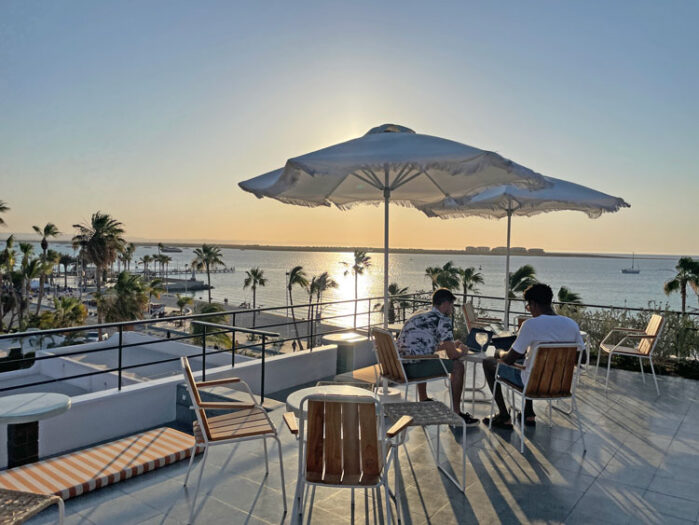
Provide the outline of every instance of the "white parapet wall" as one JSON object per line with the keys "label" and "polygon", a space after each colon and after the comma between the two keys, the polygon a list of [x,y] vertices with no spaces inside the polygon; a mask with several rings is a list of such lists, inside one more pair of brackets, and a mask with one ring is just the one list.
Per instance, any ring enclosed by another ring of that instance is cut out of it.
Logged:
{"label": "white parapet wall", "polygon": [[[39,453],[42,458],[85,447],[169,423],[175,419],[177,385],[183,381],[182,376],[178,375],[127,385],[120,392],[115,388],[73,396],[71,409],[64,414],[39,422]],[[335,376],[337,361],[337,347],[333,345],[293,353],[271,356],[266,359],[265,374],[265,395],[292,387]],[[230,365],[207,369],[206,379],[214,379],[235,376],[248,382],[253,392],[260,394],[261,376],[261,359],[252,359],[241,363],[237,361],[234,369]],[[356,348],[355,363],[357,367],[366,366],[375,362],[370,342]],[[7,466],[6,425],[0,425],[0,469]],[[201,371],[194,375],[201,378]]]}

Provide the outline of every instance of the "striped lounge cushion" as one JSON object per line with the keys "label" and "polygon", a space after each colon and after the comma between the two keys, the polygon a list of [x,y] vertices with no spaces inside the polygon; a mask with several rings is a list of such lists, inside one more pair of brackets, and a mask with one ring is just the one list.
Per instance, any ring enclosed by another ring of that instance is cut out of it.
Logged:
{"label": "striped lounge cushion", "polygon": [[43,494],[56,494],[65,500],[187,458],[194,444],[194,437],[170,428],[164,427],[118,440],[113,442],[0,472],[0,488]]}

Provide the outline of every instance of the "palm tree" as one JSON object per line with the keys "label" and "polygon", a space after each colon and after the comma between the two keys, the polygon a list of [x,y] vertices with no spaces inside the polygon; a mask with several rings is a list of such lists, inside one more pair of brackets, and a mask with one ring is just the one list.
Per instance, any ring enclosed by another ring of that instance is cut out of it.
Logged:
{"label": "palm tree", "polygon": [[452,261],[449,261],[443,265],[437,277],[437,283],[438,287],[453,290],[459,287],[460,283],[459,276],[459,269],[455,267]]}
{"label": "palm tree", "polygon": [[[207,341],[225,347],[230,347],[231,343],[231,338],[229,334],[225,333],[215,333],[217,334],[205,336]],[[206,313],[213,314],[221,312],[222,314],[226,311],[223,306],[219,304],[214,303],[212,304],[201,304],[197,306],[196,313]],[[201,335],[205,328],[198,323],[192,323],[190,330],[192,334],[199,337],[194,339],[193,344],[197,344],[201,345],[202,341]],[[204,318],[203,320],[210,323],[221,324],[227,323],[225,315],[212,315]]]}
{"label": "palm tree", "polygon": [[184,307],[193,304],[194,300],[191,296],[182,296],[179,294],[177,294],[177,307],[178,305],[180,315],[183,315]]}
{"label": "palm tree", "polygon": [[[388,324],[395,323],[397,318],[396,313],[396,306],[403,308],[410,306],[410,302],[407,301],[402,297],[406,295],[408,291],[408,287],[402,287],[397,283],[394,282],[389,284],[388,291],[389,310],[388,311]],[[378,304],[373,308],[377,311],[383,311],[383,304]]]}
{"label": "palm tree", "polygon": [[21,269],[25,269],[28,265],[34,252],[34,248],[32,244],[25,242],[20,242],[19,245],[20,252],[22,253],[22,257],[20,265]]}
{"label": "palm tree", "polygon": [[371,257],[367,255],[367,250],[355,249],[354,252],[354,263],[342,262],[346,269],[344,273],[345,276],[351,273],[354,277],[354,289],[355,293],[354,310],[354,327],[356,330],[357,322],[358,284],[358,276],[363,274],[371,265]]}
{"label": "palm tree", "polygon": [[103,293],[99,291],[96,295],[98,304],[98,310],[107,322],[119,322],[142,319],[149,303],[150,286],[139,276],[123,271],[118,276],[114,287]]}
{"label": "palm tree", "polygon": [[195,258],[192,262],[192,266],[199,270],[205,269],[207,275],[208,293],[208,302],[211,303],[211,291],[210,270],[219,266],[225,266],[221,258],[221,250],[218,246],[203,244],[202,247],[194,250]]}
{"label": "palm tree", "polygon": [[307,289],[309,282],[302,266],[295,266],[289,273],[287,288],[289,296],[289,300],[291,307],[292,318],[299,350],[303,350],[303,347],[300,338],[296,321],[295,310],[293,306],[293,296],[292,291],[294,286],[298,286],[304,289]]}
{"label": "palm tree", "polygon": [[316,293],[316,312],[322,311],[320,304],[322,301],[322,297],[323,293],[330,289],[337,288],[339,284],[331,277],[327,271],[317,277],[315,289]]}
{"label": "palm tree", "polygon": [[664,288],[664,292],[668,295],[679,290],[681,296],[682,306],[682,312],[686,314],[686,309],[687,285],[689,284],[695,292],[699,294],[699,261],[695,261],[690,257],[681,257],[675,267],[678,272],[673,278],[665,283]]}
{"label": "palm tree", "polygon": [[75,263],[75,259],[71,256],[67,254],[61,254],[59,261],[59,266],[63,265],[64,271],[64,289],[67,289],[67,280],[68,266]]}
{"label": "palm tree", "polygon": [[141,264],[143,267],[143,277],[147,279],[148,273],[148,265],[153,261],[153,257],[150,255],[144,255],[139,259],[138,264]]}
{"label": "palm tree", "polygon": [[431,284],[433,293],[438,287],[438,283],[437,285],[439,275],[441,272],[441,267],[427,267],[425,270],[425,276],[430,279]]}
{"label": "palm tree", "polygon": [[532,265],[527,264],[517,269],[514,273],[510,273],[509,278],[508,312],[510,310],[511,300],[517,297],[517,293],[523,293],[529,286],[538,282],[535,274],[535,270]]}
{"label": "palm tree", "polygon": [[127,243],[122,250],[121,255],[121,259],[124,265],[126,271],[130,271],[130,263],[133,258],[135,250],[135,245],[132,243]]}
{"label": "palm tree", "polygon": [[[10,209],[4,201],[0,200],[0,214],[6,213],[6,212],[10,210]],[[5,225],[5,222],[1,216],[0,219],[0,225]]]}
{"label": "palm tree", "polygon": [[582,300],[580,294],[573,292],[563,285],[559,290],[557,294],[557,298],[558,302],[565,303],[581,304]]}
{"label": "palm tree", "polygon": [[249,287],[252,289],[253,297],[253,328],[255,327],[256,319],[256,292],[258,285],[263,287],[267,284],[267,280],[264,276],[264,271],[258,267],[256,267],[246,271],[246,277],[244,281],[244,289]]}
{"label": "palm tree", "polygon": [[167,288],[168,270],[169,264],[172,260],[171,256],[166,255],[162,255],[161,258],[161,264],[163,265],[164,269],[164,283]]}
{"label": "palm tree", "polygon": [[[57,227],[52,223],[48,223],[42,228],[35,225],[33,227],[34,231],[41,237],[42,259],[43,262],[47,262],[48,238],[59,236],[60,233]],[[41,274],[39,286],[39,293],[37,305],[35,313],[37,315],[39,314],[44,292],[45,278],[45,274]]]}
{"label": "palm tree", "polygon": [[78,298],[70,297],[63,297],[59,298],[53,297],[54,311],[43,312],[39,318],[39,328],[44,329],[51,329],[83,325],[87,316],[87,309]]}
{"label": "palm tree", "polygon": [[36,278],[40,279],[42,275],[45,275],[51,271],[51,266],[47,263],[43,262],[40,258],[32,258],[27,264],[22,267],[21,274],[21,293],[19,305],[19,322],[20,330],[24,329],[24,314],[29,304],[29,298],[31,287],[31,281]]}
{"label": "palm tree", "polygon": [[[14,235],[10,235],[6,240],[5,248],[0,253],[0,332],[3,332],[3,322],[5,314],[5,302],[16,304],[15,289],[12,282],[12,274],[15,264]],[[10,292],[8,294],[5,285],[5,273],[9,278],[9,286],[7,287]]]}
{"label": "palm tree", "polygon": [[101,282],[102,274],[107,267],[114,262],[118,254],[123,248],[125,242],[122,236],[124,232],[122,223],[113,218],[108,214],[98,211],[92,215],[89,223],[72,225],[79,231],[72,239],[73,247],[82,246],[88,261],[96,266],[96,283],[97,291],[101,291]]}
{"label": "palm tree", "polygon": [[466,303],[467,301],[468,292],[476,293],[478,291],[476,285],[484,283],[484,279],[481,273],[477,271],[475,267],[468,267],[466,268],[458,268],[457,270],[460,278],[463,291],[463,302]]}

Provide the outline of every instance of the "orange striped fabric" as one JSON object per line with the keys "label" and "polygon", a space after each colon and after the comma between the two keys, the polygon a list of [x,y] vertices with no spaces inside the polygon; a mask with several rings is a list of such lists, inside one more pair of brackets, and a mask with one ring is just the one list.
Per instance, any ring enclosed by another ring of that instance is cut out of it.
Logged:
{"label": "orange striped fabric", "polygon": [[170,428],[164,427],[84,450],[45,460],[0,472],[0,488],[43,494],[56,494],[65,500],[161,467],[188,458],[194,443],[194,437]]}

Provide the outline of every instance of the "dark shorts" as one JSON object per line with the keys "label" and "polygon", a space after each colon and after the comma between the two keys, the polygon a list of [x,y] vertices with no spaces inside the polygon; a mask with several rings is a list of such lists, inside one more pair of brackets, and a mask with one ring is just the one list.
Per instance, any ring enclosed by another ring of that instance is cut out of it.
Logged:
{"label": "dark shorts", "polygon": [[404,363],[404,369],[408,379],[412,380],[443,375],[444,373],[444,369],[439,361],[441,361],[448,372],[452,373],[454,365],[451,359],[432,359],[414,363]]}
{"label": "dark shorts", "polygon": [[524,387],[521,376],[521,370],[501,363],[499,367],[498,366],[499,377],[506,380],[515,385],[521,388]]}

